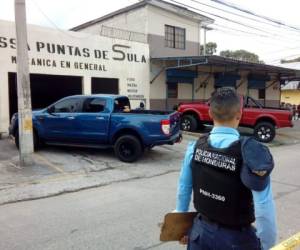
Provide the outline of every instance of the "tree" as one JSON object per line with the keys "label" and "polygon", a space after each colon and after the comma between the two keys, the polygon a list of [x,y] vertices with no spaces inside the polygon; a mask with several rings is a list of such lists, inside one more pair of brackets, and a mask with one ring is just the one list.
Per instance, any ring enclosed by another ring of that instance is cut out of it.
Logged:
{"label": "tree", "polygon": [[[217,44],[213,42],[208,42],[206,45],[206,55],[212,55],[216,53],[217,49]],[[200,51],[201,55],[204,55],[204,47],[202,44],[200,47]]]}
{"label": "tree", "polygon": [[264,63],[263,61],[259,60],[259,56],[254,53],[244,50],[240,49],[242,50],[234,50],[236,51],[228,50],[222,51],[220,52],[220,56],[231,58],[239,60],[251,62],[256,63]]}

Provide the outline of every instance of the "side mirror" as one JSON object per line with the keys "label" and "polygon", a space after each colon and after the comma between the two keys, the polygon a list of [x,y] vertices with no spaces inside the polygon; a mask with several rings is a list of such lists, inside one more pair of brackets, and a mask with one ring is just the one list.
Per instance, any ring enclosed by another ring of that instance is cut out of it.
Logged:
{"label": "side mirror", "polygon": [[54,106],[52,106],[48,108],[47,111],[50,115],[51,114],[54,113],[55,109]]}
{"label": "side mirror", "polygon": [[145,104],[142,102],[140,102],[140,106],[139,104],[140,109],[144,109],[145,108]]}

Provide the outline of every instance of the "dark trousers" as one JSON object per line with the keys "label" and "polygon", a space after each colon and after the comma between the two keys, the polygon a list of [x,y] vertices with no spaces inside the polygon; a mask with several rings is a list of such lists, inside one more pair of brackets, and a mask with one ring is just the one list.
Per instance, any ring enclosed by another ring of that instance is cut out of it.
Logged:
{"label": "dark trousers", "polygon": [[209,222],[196,217],[193,226],[189,235],[189,241],[188,245],[187,250],[227,250],[231,249],[240,250],[261,250],[260,242],[255,233],[255,228],[251,226],[246,228],[236,229],[230,229],[219,225],[215,223]]}

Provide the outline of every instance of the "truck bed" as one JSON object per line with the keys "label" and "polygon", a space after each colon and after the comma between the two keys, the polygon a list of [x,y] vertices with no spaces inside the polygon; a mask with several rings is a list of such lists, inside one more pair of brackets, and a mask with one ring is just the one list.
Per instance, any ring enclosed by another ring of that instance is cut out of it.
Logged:
{"label": "truck bed", "polygon": [[135,114],[139,114],[154,115],[169,115],[175,112],[173,111],[169,111],[153,110],[132,110],[129,112],[123,112],[124,114],[128,113]]}

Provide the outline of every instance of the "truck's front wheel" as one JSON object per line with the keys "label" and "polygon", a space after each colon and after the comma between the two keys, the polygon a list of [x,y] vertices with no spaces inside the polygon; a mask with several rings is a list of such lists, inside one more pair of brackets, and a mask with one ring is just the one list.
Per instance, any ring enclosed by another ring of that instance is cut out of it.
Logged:
{"label": "truck's front wheel", "polygon": [[188,131],[192,132],[196,131],[197,127],[197,121],[195,117],[191,115],[184,115],[181,119],[181,129],[184,131]]}
{"label": "truck's front wheel", "polygon": [[[38,136],[36,131],[33,131],[33,142],[34,150],[36,151],[40,148],[41,144],[40,139]],[[19,148],[19,132],[17,129],[14,135],[15,144],[18,150]]]}
{"label": "truck's front wheel", "polygon": [[272,123],[268,122],[260,122],[255,126],[254,131],[254,135],[257,140],[264,143],[268,143],[271,142],[274,138],[276,134],[275,126]]}
{"label": "truck's front wheel", "polygon": [[121,161],[126,162],[133,162],[137,160],[142,154],[142,146],[138,138],[132,135],[124,135],[119,137],[116,141],[114,146],[114,150],[116,155]]}

